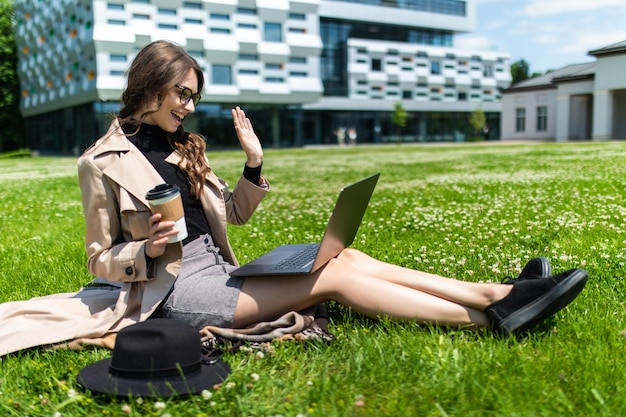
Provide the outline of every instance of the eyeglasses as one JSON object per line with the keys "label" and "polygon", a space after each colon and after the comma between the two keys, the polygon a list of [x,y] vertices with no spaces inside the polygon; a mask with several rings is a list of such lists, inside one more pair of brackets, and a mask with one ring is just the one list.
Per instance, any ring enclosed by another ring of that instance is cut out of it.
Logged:
{"label": "eyeglasses", "polygon": [[180,93],[180,98],[181,104],[186,105],[191,99],[193,102],[194,106],[198,106],[197,105],[201,98],[201,95],[198,93],[193,94],[192,90],[186,87],[179,85],[174,86],[182,91]]}

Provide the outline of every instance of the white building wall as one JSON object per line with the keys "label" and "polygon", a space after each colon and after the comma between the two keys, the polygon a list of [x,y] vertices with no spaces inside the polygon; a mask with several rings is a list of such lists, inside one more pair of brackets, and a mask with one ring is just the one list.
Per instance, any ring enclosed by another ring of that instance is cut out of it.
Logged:
{"label": "white building wall", "polygon": [[597,59],[595,70],[595,88],[599,90],[623,89],[626,88],[626,78],[624,75],[626,72],[626,53],[621,55],[601,56]]}
{"label": "white building wall", "polygon": [[[501,127],[503,140],[554,140],[556,135],[557,127],[557,91],[555,87],[551,89],[531,90],[527,91],[507,93],[503,96],[502,101]],[[545,131],[541,131],[537,129],[537,111],[538,107],[547,107],[547,127]],[[525,113],[525,127],[523,131],[518,131],[516,117],[517,109],[524,109]]]}
{"label": "white building wall", "polygon": [[596,70],[594,96],[593,140],[604,140],[611,139],[615,136],[621,136],[622,129],[624,129],[617,119],[624,117],[618,110],[621,106],[619,99],[620,95],[616,93],[616,90],[626,89],[626,79],[624,76],[626,65],[626,54],[619,55],[600,55],[597,61]]}
{"label": "white building wall", "polygon": [[[151,41],[163,39],[172,41],[184,47],[196,58],[203,69],[206,83],[202,101],[217,102],[305,103],[318,100],[323,90],[319,72],[319,57],[322,48],[318,10],[322,0],[192,0],[188,1],[154,0],[147,4],[126,0],[61,0],[53,2],[18,0],[15,7],[19,15],[25,17],[17,32],[18,45],[21,50],[19,73],[23,87],[22,114],[26,117],[96,100],[117,101],[121,95],[125,79],[124,74],[137,51]],[[212,78],[212,65],[230,65],[231,79],[230,84],[218,84]],[[281,41],[264,41],[264,27],[267,22],[280,24]],[[248,8],[252,13],[241,12],[239,8]]]}
{"label": "white building wall", "polygon": [[433,102],[438,101],[452,102],[463,101],[479,103],[499,102],[501,98],[500,90],[509,86],[511,79],[508,54],[485,51],[462,50],[449,47],[439,47],[358,39],[349,39],[348,44],[348,56],[349,98],[356,100],[383,99]]}
{"label": "white building wall", "polygon": [[580,140],[590,138],[586,135],[592,122],[590,110],[593,106],[591,98],[594,88],[594,80],[585,80],[583,81],[571,81],[558,83],[557,90],[557,121],[556,142],[563,142],[572,139]]}

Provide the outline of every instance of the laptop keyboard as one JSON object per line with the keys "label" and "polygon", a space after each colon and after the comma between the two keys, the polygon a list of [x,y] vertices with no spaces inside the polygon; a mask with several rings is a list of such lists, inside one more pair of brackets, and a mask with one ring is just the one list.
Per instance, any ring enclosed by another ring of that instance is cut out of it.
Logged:
{"label": "laptop keyboard", "polygon": [[303,248],[302,250],[294,254],[280,262],[276,264],[273,268],[275,270],[292,269],[297,268],[301,268],[312,262],[315,258],[319,249],[319,244],[313,244]]}

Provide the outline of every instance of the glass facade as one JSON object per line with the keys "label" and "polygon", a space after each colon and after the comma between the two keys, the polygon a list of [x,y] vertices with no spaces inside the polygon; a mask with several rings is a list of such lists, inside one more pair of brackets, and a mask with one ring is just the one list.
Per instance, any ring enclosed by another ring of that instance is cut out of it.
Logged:
{"label": "glass facade", "polygon": [[347,81],[347,42],[348,38],[355,38],[438,46],[453,46],[453,32],[429,29],[421,29],[398,26],[326,19],[322,18],[320,22],[320,33],[323,44],[320,65],[321,77],[324,87],[324,96],[348,96]]}
{"label": "glass facade", "polygon": [[363,4],[386,7],[398,8],[425,12],[436,13],[458,16],[466,16],[466,2],[458,0],[331,0],[334,1],[338,1]]}

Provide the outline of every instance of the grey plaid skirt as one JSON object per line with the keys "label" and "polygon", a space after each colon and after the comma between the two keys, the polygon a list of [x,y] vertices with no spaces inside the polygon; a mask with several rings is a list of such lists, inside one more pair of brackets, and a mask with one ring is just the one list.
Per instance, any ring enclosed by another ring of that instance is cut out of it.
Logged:
{"label": "grey plaid skirt", "polygon": [[200,329],[208,325],[223,327],[232,327],[234,313],[243,281],[241,277],[232,277],[228,274],[237,267],[225,261],[219,253],[219,248],[214,246],[211,236],[207,234],[186,244],[183,248],[183,258],[180,272],[171,292],[155,316],[183,321]]}

